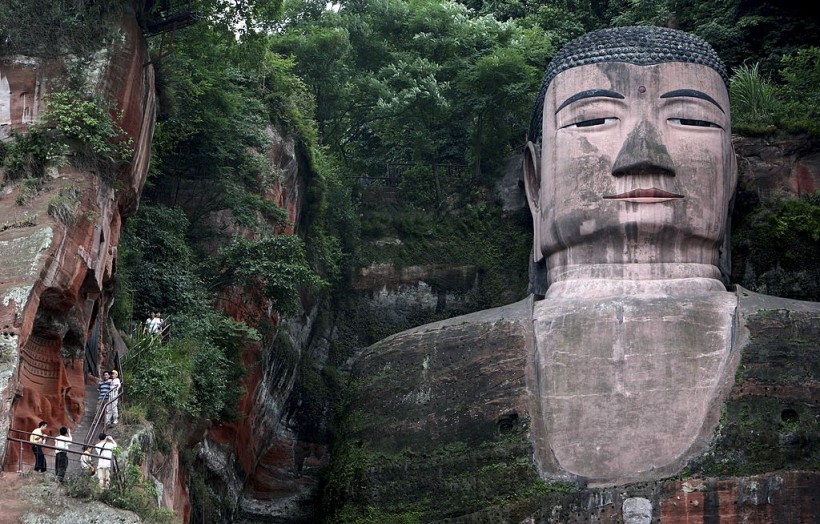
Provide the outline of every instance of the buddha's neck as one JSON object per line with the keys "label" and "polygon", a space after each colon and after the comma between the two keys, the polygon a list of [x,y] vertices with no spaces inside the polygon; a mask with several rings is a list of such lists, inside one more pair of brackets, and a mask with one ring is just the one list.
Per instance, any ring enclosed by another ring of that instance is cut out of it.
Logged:
{"label": "buddha's neck", "polygon": [[720,279],[720,271],[716,266],[709,264],[687,263],[636,263],[632,264],[581,264],[552,267],[549,270],[549,286],[545,298],[599,298],[628,295],[653,295],[686,296],[697,295],[710,292],[725,292],[726,288]]}

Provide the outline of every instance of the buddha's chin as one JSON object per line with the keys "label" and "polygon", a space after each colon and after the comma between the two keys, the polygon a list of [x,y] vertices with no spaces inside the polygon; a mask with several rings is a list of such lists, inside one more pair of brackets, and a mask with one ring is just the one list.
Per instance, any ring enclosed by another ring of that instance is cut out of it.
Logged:
{"label": "buddha's chin", "polygon": [[694,236],[689,232],[677,230],[662,224],[643,224],[634,226],[628,234],[624,234],[623,228],[615,227],[616,231],[594,231],[582,236],[562,235],[561,242],[547,243],[543,252],[547,255],[548,267],[553,268],[564,266],[610,264],[608,265],[628,264],[692,264],[717,266],[719,259],[719,239],[706,236]]}

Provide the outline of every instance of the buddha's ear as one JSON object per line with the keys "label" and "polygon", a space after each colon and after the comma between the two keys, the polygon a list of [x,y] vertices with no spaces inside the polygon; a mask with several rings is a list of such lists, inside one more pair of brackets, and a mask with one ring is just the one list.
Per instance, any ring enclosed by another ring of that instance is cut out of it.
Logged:
{"label": "buddha's ear", "polygon": [[543,255],[540,248],[540,229],[542,220],[540,206],[541,180],[540,165],[540,148],[530,141],[528,141],[524,149],[523,158],[523,171],[526,196],[533,220],[533,258],[536,263],[543,259]]}

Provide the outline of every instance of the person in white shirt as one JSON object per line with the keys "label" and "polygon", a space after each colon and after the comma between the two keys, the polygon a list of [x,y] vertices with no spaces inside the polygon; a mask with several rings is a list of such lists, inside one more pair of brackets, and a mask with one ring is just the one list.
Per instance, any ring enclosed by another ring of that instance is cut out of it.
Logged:
{"label": "person in white shirt", "polygon": [[152,312],[148,318],[145,323],[145,329],[144,331],[152,335],[159,335],[161,331],[162,327],[162,320],[161,315],[157,312]]}
{"label": "person in white shirt", "polygon": [[68,461],[67,451],[72,440],[70,430],[64,426],[59,429],[59,434],[55,439],[55,447],[58,449],[55,457],[55,468],[57,477],[60,482],[63,482],[66,472]]}
{"label": "person in white shirt", "polygon": [[99,483],[101,489],[108,489],[110,482],[110,473],[113,457],[113,451],[117,448],[117,444],[113,438],[105,433],[99,433],[99,441],[96,446],[99,454],[96,473],[98,477]]}

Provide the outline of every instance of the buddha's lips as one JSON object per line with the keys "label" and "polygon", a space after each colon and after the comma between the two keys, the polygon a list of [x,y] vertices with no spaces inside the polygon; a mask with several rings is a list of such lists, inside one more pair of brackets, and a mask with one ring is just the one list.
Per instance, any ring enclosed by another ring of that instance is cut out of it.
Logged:
{"label": "buddha's lips", "polygon": [[684,196],[655,188],[644,189],[636,189],[616,195],[607,195],[603,196],[604,199],[613,200],[642,203],[657,203],[671,200],[684,198]]}

